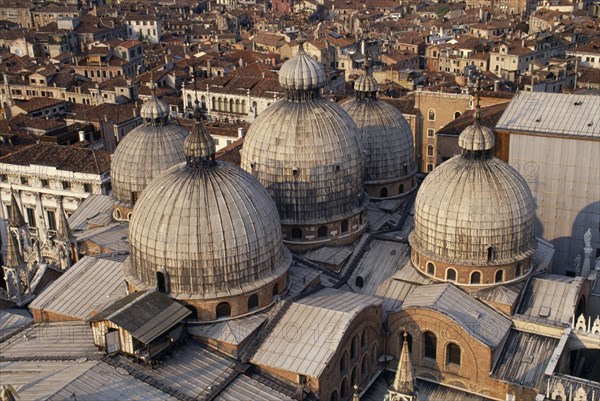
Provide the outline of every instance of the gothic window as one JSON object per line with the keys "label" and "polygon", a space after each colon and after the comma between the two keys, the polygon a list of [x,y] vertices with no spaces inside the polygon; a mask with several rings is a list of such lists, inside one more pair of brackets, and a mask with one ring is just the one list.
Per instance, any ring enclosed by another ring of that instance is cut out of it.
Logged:
{"label": "gothic window", "polygon": [[435,110],[433,109],[429,109],[428,114],[428,120],[431,121],[435,121]]}

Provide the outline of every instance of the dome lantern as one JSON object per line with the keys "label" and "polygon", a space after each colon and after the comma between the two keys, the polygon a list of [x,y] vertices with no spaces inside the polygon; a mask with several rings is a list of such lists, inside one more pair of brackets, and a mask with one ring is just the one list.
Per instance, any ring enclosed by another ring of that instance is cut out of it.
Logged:
{"label": "dome lantern", "polygon": [[195,168],[210,167],[216,164],[215,160],[216,146],[215,142],[211,135],[207,132],[202,122],[204,117],[200,108],[198,100],[196,100],[194,111],[194,117],[196,121],[195,125],[190,134],[186,139],[184,143],[185,149],[185,153],[188,166]]}
{"label": "dome lantern", "polygon": [[299,33],[297,40],[299,47],[297,55],[284,63],[279,72],[279,83],[286,91],[287,99],[291,101],[304,101],[319,98],[321,88],[325,86],[327,81],[325,71],[322,65],[315,59],[305,52],[304,45],[306,41],[306,37],[303,32]]}
{"label": "dome lantern", "polygon": [[378,88],[377,82],[370,73],[370,58],[367,57],[365,61],[363,66],[364,74],[357,78],[354,84],[354,89],[356,93],[356,99],[371,99],[376,100],[376,96]]}

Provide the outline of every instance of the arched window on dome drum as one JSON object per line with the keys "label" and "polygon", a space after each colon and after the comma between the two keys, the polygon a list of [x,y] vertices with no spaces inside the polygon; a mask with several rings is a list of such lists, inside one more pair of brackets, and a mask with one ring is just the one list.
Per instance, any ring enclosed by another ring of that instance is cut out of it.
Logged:
{"label": "arched window on dome drum", "polygon": [[497,270],[495,274],[495,283],[499,283],[504,281],[504,270]]}
{"label": "arched window on dome drum", "polygon": [[446,271],[446,281],[452,282],[456,282],[456,270],[452,268],[448,268]]}
{"label": "arched window on dome drum", "polygon": [[399,194],[403,194],[404,192],[404,184],[400,184],[399,187]]}
{"label": "arched window on dome drum", "polygon": [[431,275],[435,275],[435,266],[432,262],[428,262],[427,265],[427,274]]}
{"label": "arched window on dome drum", "polygon": [[248,299],[248,311],[258,308],[259,304],[258,295],[256,294],[252,294]]}
{"label": "arched window on dome drum", "polygon": [[522,274],[522,267],[521,263],[518,263],[515,269],[515,277],[520,277]]}
{"label": "arched window on dome drum", "polygon": [[299,239],[303,238],[303,234],[301,229],[297,227],[293,227],[291,231],[291,235],[293,239]]}
{"label": "arched window on dome drum", "polygon": [[470,278],[470,284],[480,284],[481,282],[481,273],[476,271],[477,272],[472,272]]}
{"label": "arched window on dome drum", "polygon": [[193,104],[191,95],[188,93],[186,97],[187,102],[187,106],[190,108],[193,108],[194,106],[194,104]]}
{"label": "arched window on dome drum", "polygon": [[424,357],[429,358],[436,359],[437,353],[437,338],[435,334],[429,331],[428,331],[423,334],[424,352]]}
{"label": "arched window on dome drum", "polygon": [[157,291],[162,293],[166,293],[167,288],[166,285],[166,279],[165,275],[166,274],[161,271],[157,271],[156,274]]}
{"label": "arched window on dome drum", "polygon": [[130,195],[130,201],[132,205],[135,205],[138,199],[138,194],[135,192],[131,192]]}
{"label": "arched window on dome drum", "polygon": [[434,109],[430,109],[428,112],[428,120],[431,121],[435,121],[435,111]]}
{"label": "arched window on dome drum", "polygon": [[448,343],[446,347],[446,363],[447,365],[452,364],[460,366],[461,362],[461,352],[460,348],[457,344],[453,343]]}
{"label": "arched window on dome drum", "polygon": [[430,157],[434,156],[434,150],[433,145],[428,145],[427,148],[427,156],[431,156]]}
{"label": "arched window on dome drum", "polygon": [[225,302],[218,304],[216,308],[216,317],[217,319],[231,316],[231,307],[229,303]]}
{"label": "arched window on dome drum", "polygon": [[455,112],[454,115],[454,119],[456,119],[461,116],[461,113],[459,112]]}
{"label": "arched window on dome drum", "polygon": [[323,238],[327,237],[327,227],[325,226],[320,226],[318,229],[317,236],[318,234],[318,238]]}
{"label": "arched window on dome drum", "polygon": [[345,351],[340,360],[339,366],[339,370],[340,374],[344,374],[346,372],[347,366],[348,353],[349,352]]}
{"label": "arched window on dome drum", "polygon": [[346,233],[348,232],[348,228],[349,224],[348,219],[346,219],[341,222],[341,231],[342,233]]}
{"label": "arched window on dome drum", "polygon": [[120,220],[122,218],[121,211],[119,209],[115,209],[114,216],[115,214],[115,219]]}
{"label": "arched window on dome drum", "polygon": [[380,197],[387,197],[388,195],[388,189],[385,187],[380,190]]}
{"label": "arched window on dome drum", "polygon": [[356,287],[361,288],[364,286],[364,280],[362,276],[357,276],[355,280],[355,285]]}
{"label": "arched window on dome drum", "polygon": [[276,284],[275,284],[272,290],[272,296],[276,296],[279,295],[278,285]]}

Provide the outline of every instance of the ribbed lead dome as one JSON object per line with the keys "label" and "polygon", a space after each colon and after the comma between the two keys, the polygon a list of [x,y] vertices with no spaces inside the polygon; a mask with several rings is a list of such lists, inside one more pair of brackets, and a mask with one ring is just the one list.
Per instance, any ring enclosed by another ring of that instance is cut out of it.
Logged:
{"label": "ribbed lead dome", "polygon": [[[236,166],[214,160],[214,155],[209,148],[201,146],[193,149],[209,149],[207,154],[189,153],[187,163],[176,165],[159,176],[147,187],[135,207],[130,226],[131,258],[129,264],[130,280],[150,287],[156,287],[156,272],[164,272],[169,279],[169,292],[173,297],[209,299],[249,292],[281,277],[289,269],[291,258],[289,252],[283,246],[280,224],[276,207],[269,195],[256,179]],[[188,144],[202,142],[202,130],[195,128]]]}
{"label": "ribbed lead dome", "polygon": [[316,60],[304,51],[304,45],[305,39],[301,34],[298,39],[299,47],[298,54],[283,64],[279,73],[279,81],[281,86],[288,90],[307,90],[318,89],[324,87],[326,83],[326,76],[323,66]]}
{"label": "ribbed lead dome", "polygon": [[458,141],[458,146],[467,151],[481,151],[490,150],[494,147],[495,141],[494,135],[491,129],[480,124],[480,110],[478,106],[475,113],[475,123],[465,129],[460,135]]}
{"label": "ribbed lead dome", "polygon": [[366,153],[365,180],[367,184],[376,184],[390,182],[415,173],[417,168],[414,156],[414,142],[410,126],[401,113],[393,106],[376,98],[377,84],[375,80],[367,71],[357,79],[355,84],[356,98],[344,102],[342,106],[358,126],[361,140]]}
{"label": "ribbed lead dome", "polygon": [[[427,176],[420,188],[415,203],[415,228],[410,238],[411,246],[420,254],[433,259],[456,265],[486,265],[490,263],[490,253],[489,249],[493,249],[493,264],[515,263],[531,255],[536,247],[533,233],[534,215],[534,202],[530,189],[521,175],[513,168],[501,160],[489,154],[487,150],[471,150],[463,148],[463,154],[454,157],[441,165]],[[469,131],[480,129],[476,127],[468,127],[465,136],[470,136]],[[482,148],[489,150],[489,143]]]}
{"label": "ribbed lead dome", "polygon": [[164,114],[160,104],[165,104],[157,99],[153,93],[151,99],[142,106],[142,114],[145,122],[131,131],[121,140],[112,157],[111,164],[111,180],[113,196],[120,201],[129,203],[138,196],[151,180],[167,169],[186,160],[184,150],[184,141],[189,132],[182,127],[168,121],[168,111]]}

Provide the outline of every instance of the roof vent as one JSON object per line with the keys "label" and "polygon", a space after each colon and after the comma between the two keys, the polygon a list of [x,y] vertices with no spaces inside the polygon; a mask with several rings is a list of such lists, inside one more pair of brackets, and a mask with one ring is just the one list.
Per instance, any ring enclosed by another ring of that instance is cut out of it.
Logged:
{"label": "roof vent", "polygon": [[538,118],[534,121],[538,123],[541,122],[541,117]]}
{"label": "roof vent", "polygon": [[573,103],[575,104],[573,105],[578,106],[583,104],[583,100],[579,100]]}

